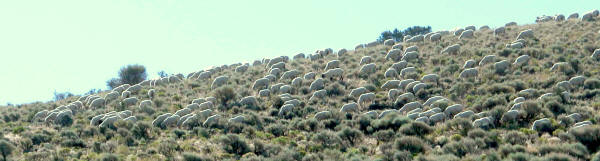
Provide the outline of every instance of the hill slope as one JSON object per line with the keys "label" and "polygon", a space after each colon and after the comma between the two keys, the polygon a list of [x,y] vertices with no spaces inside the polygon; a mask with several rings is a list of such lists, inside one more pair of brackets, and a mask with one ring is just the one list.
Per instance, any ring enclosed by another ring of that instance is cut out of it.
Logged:
{"label": "hill slope", "polygon": [[[274,160],[458,160],[463,157],[472,160],[522,159],[526,160],[545,159],[590,160],[597,153],[600,140],[600,115],[598,115],[600,86],[599,60],[591,55],[600,45],[600,18],[596,15],[590,22],[577,19],[543,22],[521,26],[507,25],[504,33],[484,28],[476,29],[470,39],[467,33],[438,32],[442,40],[430,41],[431,33],[422,41],[380,44],[375,42],[344,53],[326,49],[310,55],[290,58],[282,57],[245,64],[236,64],[217,67],[193,73],[146,81],[134,86],[124,86],[90,96],[74,97],[54,102],[19,105],[0,108],[3,118],[0,124],[3,139],[15,148],[10,158],[17,160],[48,160],[59,159],[72,160],[117,159],[124,160],[263,160],[267,158]],[[402,55],[395,60],[386,58],[389,52]],[[343,74],[336,70],[324,70],[329,63],[331,69],[336,68],[336,59]],[[516,40],[521,31],[531,30],[533,35],[521,34],[522,40]],[[441,52],[451,46],[461,46],[454,52]],[[368,69],[370,63],[374,64],[374,70]],[[258,80],[269,82],[262,86]]]}

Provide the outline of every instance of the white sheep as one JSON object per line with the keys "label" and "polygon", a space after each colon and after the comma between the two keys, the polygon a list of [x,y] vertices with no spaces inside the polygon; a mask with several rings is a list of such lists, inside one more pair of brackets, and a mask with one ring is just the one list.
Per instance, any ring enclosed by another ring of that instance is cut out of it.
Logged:
{"label": "white sheep", "polygon": [[339,68],[340,62],[339,60],[333,60],[329,61],[326,65],[326,66],[324,70]]}
{"label": "white sheep", "polygon": [[399,61],[402,57],[402,50],[400,49],[393,49],[391,50],[387,53],[385,58],[386,60],[390,59],[394,61]]}
{"label": "white sheep", "polygon": [[351,97],[357,97],[361,95],[362,94],[369,92],[365,87],[357,87],[359,88],[352,89],[349,95]]}
{"label": "white sheep", "polygon": [[418,52],[414,51],[410,51],[412,52],[407,52],[402,56],[401,60],[408,61],[410,61],[418,58],[419,56]]}
{"label": "white sheep", "polygon": [[310,89],[313,90],[319,90],[324,88],[324,80],[321,78],[319,78],[315,80],[310,84]]}
{"label": "white sheep", "polygon": [[397,77],[398,73],[396,69],[392,68],[388,68],[384,74],[384,77],[387,78],[393,78]]}
{"label": "white sheep", "polygon": [[460,34],[459,39],[469,39],[474,37],[473,30],[466,30]]}
{"label": "white sheep", "polygon": [[362,105],[363,105],[367,102],[372,102],[375,98],[375,94],[373,93],[364,93],[366,94],[362,94],[359,96],[358,103]]}
{"label": "white sheep", "polygon": [[478,73],[478,69],[476,68],[468,68],[464,70],[459,74],[460,79],[461,78],[476,77],[477,77]]}
{"label": "white sheep", "polygon": [[295,70],[291,70],[284,72],[281,77],[280,79],[282,80],[291,79],[292,79],[301,74],[299,71]]}
{"label": "white sheep", "polygon": [[367,76],[376,72],[375,69],[376,71],[376,65],[373,63],[369,63],[371,64],[366,64],[362,66],[361,67],[359,71],[359,75],[367,75]]}
{"label": "white sheep", "polygon": [[357,103],[353,102],[352,103],[348,103],[343,105],[340,110],[340,112],[357,112],[359,107],[359,105]]}
{"label": "white sheep", "polygon": [[400,80],[389,80],[385,82],[381,87],[381,88],[386,90],[391,89],[398,88],[398,86],[400,82]]}
{"label": "white sheep", "polygon": [[216,78],[215,78],[212,83],[211,85],[211,89],[215,89],[225,84],[226,84],[229,79],[229,77],[227,76],[220,76]]}
{"label": "white sheep", "polygon": [[361,59],[360,63],[359,63],[360,65],[367,64],[371,63],[373,58],[370,56],[363,56]]}
{"label": "white sheep", "polygon": [[333,80],[335,78],[340,78],[338,79],[343,80],[343,76],[344,70],[340,68],[336,68],[334,69],[330,69],[325,72],[322,74],[322,78],[327,79],[327,78],[331,80]]}

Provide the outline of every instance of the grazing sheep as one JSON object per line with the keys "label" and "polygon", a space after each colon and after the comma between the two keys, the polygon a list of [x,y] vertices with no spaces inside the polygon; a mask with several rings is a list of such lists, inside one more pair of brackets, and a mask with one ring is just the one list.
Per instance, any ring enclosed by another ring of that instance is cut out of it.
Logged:
{"label": "grazing sheep", "polygon": [[285,72],[284,72],[281,77],[280,79],[282,80],[291,79],[295,78],[296,77],[301,74],[299,71],[295,70],[290,70]]}
{"label": "grazing sheep", "polygon": [[494,63],[494,67],[497,72],[504,72],[510,65],[510,63],[508,61],[504,60]]}
{"label": "grazing sheep", "polygon": [[410,51],[412,52],[407,52],[402,56],[401,60],[408,61],[410,61],[418,58],[419,56],[418,52],[414,51]]}
{"label": "grazing sheep", "polygon": [[509,22],[505,24],[506,27],[511,26],[515,26],[518,24],[515,22]]}
{"label": "grazing sheep", "polygon": [[182,108],[184,109],[177,110],[174,115],[183,116],[191,113],[192,111],[191,109],[187,108]]}
{"label": "grazing sheep", "polygon": [[364,56],[361,58],[360,65],[368,64],[371,63],[373,58],[369,56]]}
{"label": "grazing sheep", "polygon": [[336,68],[334,69],[330,69],[325,72],[321,75],[323,79],[327,79],[332,80],[335,78],[338,78],[339,80],[343,80],[343,76],[344,70],[340,68]]}
{"label": "grazing sheep", "polygon": [[424,112],[422,112],[418,115],[421,116],[427,116],[429,117],[437,113],[440,113],[441,111],[441,109],[436,107],[434,108],[433,108]]}
{"label": "grazing sheep", "polygon": [[460,34],[459,39],[469,39],[474,37],[473,30],[466,30],[464,31]]}
{"label": "grazing sheep", "polygon": [[495,61],[496,57],[495,55],[487,55],[483,57],[479,63],[479,66],[482,66],[489,63],[493,63]]}
{"label": "grazing sheep", "polygon": [[439,80],[439,75],[435,74],[426,74],[428,75],[424,75],[421,79],[421,81],[426,82],[432,82],[437,83]]}
{"label": "grazing sheep", "polygon": [[556,85],[557,88],[559,89],[566,90],[570,90],[571,88],[571,84],[567,81],[560,81],[562,82],[558,82]]}
{"label": "grazing sheep", "polygon": [[477,119],[476,120],[472,122],[472,126],[475,128],[481,128],[485,129],[489,128],[493,125],[491,119],[488,117],[485,117]]}
{"label": "grazing sheep", "polygon": [[246,96],[241,99],[239,103],[242,105],[252,106],[256,106],[258,103],[258,101],[256,97],[254,96]]}
{"label": "grazing sheep", "polygon": [[101,127],[105,127],[114,126],[114,122],[118,121],[119,120],[118,116],[113,116],[109,117],[103,120],[102,121],[99,126]]}
{"label": "grazing sheep", "polygon": [[279,69],[287,69],[285,67],[285,63],[284,62],[280,62],[278,63],[277,63],[273,65],[272,65],[270,69],[278,68]]}
{"label": "grazing sheep", "polygon": [[520,49],[525,47],[523,43],[521,42],[513,42],[515,43],[506,44],[506,47],[509,48],[516,49]]}
{"label": "grazing sheep", "polygon": [[490,29],[490,27],[486,25],[484,25],[480,27],[479,30],[485,30]]}
{"label": "grazing sheep", "polygon": [[[434,114],[429,117],[429,121],[434,124],[438,122],[442,122],[443,121],[445,117],[444,113],[438,113]],[[467,30],[470,31],[472,30]]]}
{"label": "grazing sheep", "polygon": [[464,109],[464,106],[460,104],[453,104],[455,105],[448,106],[444,111],[445,114],[449,116],[451,116],[456,114],[460,112]]}
{"label": "grazing sheep", "polygon": [[422,122],[426,124],[429,124],[430,121],[428,117],[427,116],[423,116],[418,118],[417,119],[416,117],[415,122]]}
{"label": "grazing sheep", "polygon": [[131,96],[131,92],[127,91],[124,91],[121,93],[121,97],[124,98],[129,98]]}
{"label": "grazing sheep", "polygon": [[533,38],[534,36],[533,30],[529,29],[525,30],[524,30],[519,33],[516,39],[522,39],[529,38]]}
{"label": "grazing sheep", "polygon": [[396,69],[392,68],[388,68],[385,73],[384,76],[386,78],[393,78],[397,77],[398,73]]}
{"label": "grazing sheep", "polygon": [[584,76],[574,76],[576,77],[571,77],[573,78],[569,79],[569,82],[572,86],[577,87],[582,86],[584,84],[585,78]]}
{"label": "grazing sheep", "polygon": [[304,53],[300,53],[298,54],[297,54],[294,56],[293,57],[294,60],[301,59],[305,59],[305,54]]}
{"label": "grazing sheep", "polygon": [[359,71],[359,75],[365,75],[367,76],[372,74],[376,72],[375,69],[376,71],[376,65],[373,63],[369,63],[371,64],[366,64],[362,66],[361,67]]}
{"label": "grazing sheep", "polygon": [[396,89],[390,89],[388,92],[388,98],[389,100],[393,100],[400,94],[400,90]]}
{"label": "grazing sheep", "polygon": [[400,49],[393,49],[391,50],[387,53],[385,58],[386,60],[390,59],[394,61],[399,61],[402,57],[402,50]]}
{"label": "grazing sheep", "polygon": [[442,35],[438,33],[433,33],[435,34],[431,34],[431,37],[430,35],[429,40],[433,42],[436,41],[440,41],[441,39],[441,37]]}
{"label": "grazing sheep", "polygon": [[310,73],[306,73],[304,76],[304,79],[309,80],[315,79],[316,75],[316,73],[312,72],[308,72]]}
{"label": "grazing sheep", "polygon": [[202,103],[198,106],[200,106],[200,109],[210,109],[214,107],[214,103],[213,105],[212,101],[209,101]]}
{"label": "grazing sheep", "polygon": [[392,64],[391,68],[393,68],[397,71],[399,71],[407,67],[408,63],[409,62],[403,61],[402,61]]}
{"label": "grazing sheep", "polygon": [[243,115],[239,115],[235,117],[229,119],[228,122],[234,122],[243,123],[245,121],[245,117]]}
{"label": "grazing sheep", "polygon": [[593,12],[587,12],[586,14],[585,12],[581,19],[583,21],[593,21],[594,19],[594,17],[596,17]]}
{"label": "grazing sheep", "polygon": [[324,80],[321,78],[319,78],[315,80],[310,84],[310,89],[314,91],[315,90],[319,90],[324,88]]}
{"label": "grazing sheep", "polygon": [[314,101],[318,99],[324,99],[326,97],[327,93],[328,92],[324,89],[323,89],[321,90],[320,90],[313,92],[312,96],[309,99],[309,100]]}
{"label": "grazing sheep", "polygon": [[281,69],[277,68],[271,68],[269,71],[269,73],[270,75],[279,76],[279,74],[283,71]]}
{"label": "grazing sheep", "polygon": [[244,65],[240,66],[239,66],[235,68],[235,72],[242,73],[246,72],[249,67],[250,66]]}
{"label": "grazing sheep", "polygon": [[357,103],[353,102],[352,103],[348,103],[343,105],[340,110],[340,112],[357,112],[359,107],[359,105]]}
{"label": "grazing sheep", "polygon": [[272,66],[278,63],[284,62],[284,57],[276,57],[274,58],[269,60],[267,64],[268,69],[269,68],[272,68]]}
{"label": "grazing sheep", "polygon": [[517,111],[519,110],[510,110],[508,111],[502,115],[501,122],[505,123],[512,122],[516,121],[518,117],[519,112]]}
{"label": "grazing sheep", "polygon": [[388,46],[393,46],[395,44],[395,40],[393,39],[388,39],[384,41],[383,44],[383,45]]}
{"label": "grazing sheep", "polygon": [[411,46],[405,49],[404,53],[413,52],[414,51],[418,51],[418,46],[412,45],[414,46]]}
{"label": "grazing sheep", "polygon": [[216,78],[215,78],[212,83],[211,85],[211,89],[215,89],[225,84],[226,84],[229,79],[229,77],[225,76],[220,76]]}
{"label": "grazing sheep", "polygon": [[253,84],[252,88],[255,89],[259,89],[259,90],[268,88],[268,87],[270,80],[267,78],[259,78],[261,79],[257,79]]}
{"label": "grazing sheep", "polygon": [[390,114],[397,113],[398,113],[398,111],[394,109],[388,109],[390,110],[386,110],[380,113],[378,117],[379,119],[384,117]]}
{"label": "grazing sheep", "polygon": [[428,99],[426,101],[423,105],[426,106],[428,106],[432,104],[437,101],[442,100],[448,100],[445,97],[441,96],[432,96],[434,97],[431,97]]}
{"label": "grazing sheep", "polygon": [[502,34],[506,33],[505,32],[505,27],[499,27],[495,29],[494,30],[494,35],[496,36]]}
{"label": "grazing sheep", "polygon": [[427,86],[427,84],[423,83],[417,83],[412,87],[412,91],[415,93],[419,92],[421,89],[425,89]]}
{"label": "grazing sheep", "polygon": [[469,110],[465,111],[459,113],[454,116],[454,119],[459,118],[469,118],[474,115],[476,114],[473,111]]}
{"label": "grazing sheep", "polygon": [[279,83],[272,85],[270,90],[274,93],[278,93],[280,88],[286,84],[283,83]]}
{"label": "grazing sheep", "polygon": [[210,79],[212,75],[212,73],[208,71],[206,71],[201,73],[200,73],[197,78],[199,80],[203,80]]}
{"label": "grazing sheep", "polygon": [[399,43],[394,45],[393,44],[392,49],[398,49],[403,50],[403,46],[404,47],[402,43]]}
{"label": "grazing sheep", "polygon": [[578,19],[579,18],[579,14],[578,13],[574,13],[570,15],[569,15],[567,19]]}
{"label": "grazing sheep", "polygon": [[553,18],[557,21],[564,21],[565,20],[565,16],[563,14],[559,14],[557,15]]}
{"label": "grazing sheep", "polygon": [[106,103],[105,99],[103,98],[98,98],[94,100],[93,100],[90,105],[91,108],[95,108],[94,109],[103,107]]}
{"label": "grazing sheep", "polygon": [[302,86],[303,79],[299,77],[297,77],[293,79],[291,83],[292,86],[298,87]]}
{"label": "grazing sheep", "polygon": [[363,105],[367,102],[372,102],[375,98],[375,94],[373,93],[364,93],[366,94],[362,94],[359,96],[358,103],[362,105]]}
{"label": "grazing sheep", "polygon": [[49,112],[48,110],[43,110],[38,112],[34,115],[34,116],[32,120],[32,122],[37,120],[40,119],[47,117],[47,116]]}
{"label": "grazing sheep", "polygon": [[600,56],[600,49],[595,49],[591,56],[591,58],[598,59]]}
{"label": "grazing sheep", "polygon": [[137,104],[138,100],[137,98],[133,97],[129,98],[123,99],[121,103],[125,106],[129,106]]}
{"label": "grazing sheep", "polygon": [[368,43],[364,46],[367,47],[372,47],[382,44],[378,41],[374,41],[369,43]]}
{"label": "grazing sheep", "polygon": [[373,118],[377,118],[378,114],[376,111],[369,111],[364,113],[363,114],[363,115]]}
{"label": "grazing sheep", "polygon": [[172,115],[171,113],[166,113],[161,115],[160,115],[155,118],[152,123],[153,126],[160,126],[164,120]]}
{"label": "grazing sheep", "polygon": [[542,118],[544,119],[539,119],[535,121],[534,122],[531,127],[531,130],[538,131],[546,129],[544,128],[549,128],[553,125],[551,125],[551,121],[547,118]]}
{"label": "grazing sheep", "polygon": [[114,91],[113,91],[109,93],[104,97],[105,101],[109,102],[117,99],[120,95],[118,92]]}
{"label": "grazing sheep", "polygon": [[197,103],[192,103],[190,104],[189,104],[185,107],[188,109],[193,110],[191,111],[196,110],[200,109],[200,105]]}
{"label": "grazing sheep", "polygon": [[329,111],[323,111],[316,113],[314,116],[315,119],[319,120],[323,120],[331,117],[332,115],[333,114]]}
{"label": "grazing sheep", "polygon": [[370,92],[364,87],[357,87],[359,88],[352,89],[349,95],[351,97],[357,97],[365,93]]}
{"label": "grazing sheep", "polygon": [[339,66],[341,62],[342,61],[336,60],[333,60],[329,61],[326,65],[326,66],[324,70],[339,68]]}
{"label": "grazing sheep", "polygon": [[268,89],[264,89],[259,91],[259,96],[262,97],[266,97],[270,96],[270,90]]}
{"label": "grazing sheep", "polygon": [[252,64],[252,66],[257,66],[262,65],[262,62],[259,60],[255,60]]}
{"label": "grazing sheep", "polygon": [[404,42],[420,42],[424,41],[424,36],[422,35],[418,35],[413,37],[412,37],[409,39]]}
{"label": "grazing sheep", "polygon": [[529,55],[521,55],[523,56],[519,56],[514,62],[513,65],[519,66],[524,65],[526,65],[528,62],[530,58]]}
{"label": "grazing sheep", "polygon": [[523,97],[518,97],[514,99],[513,102],[513,103],[517,103],[524,102],[526,99]]}
{"label": "grazing sheep", "polygon": [[385,82],[381,87],[382,89],[386,90],[390,89],[397,88],[400,82],[399,80],[389,80]]}
{"label": "grazing sheep", "polygon": [[293,104],[284,104],[280,109],[278,115],[280,115],[281,116],[286,114],[287,113],[292,111],[292,109],[296,106]]}
{"label": "grazing sheep", "polygon": [[401,95],[399,95],[396,99],[395,104],[397,104],[402,101],[406,101],[406,102],[414,100],[415,98],[414,94],[413,94],[409,92],[408,92],[406,93],[405,93]]}
{"label": "grazing sheep", "polygon": [[361,49],[365,47],[365,45],[363,44],[359,44],[355,46],[355,50]]}
{"label": "grazing sheep", "polygon": [[459,36],[463,33],[462,32],[466,31],[462,28],[459,28],[454,31],[454,36]]}
{"label": "grazing sheep", "polygon": [[411,111],[415,109],[422,108],[422,104],[416,101],[412,102],[402,105],[404,106],[397,111],[400,113],[402,113]]}
{"label": "grazing sheep", "polygon": [[413,82],[415,82],[415,80],[411,79],[407,79],[400,81],[400,82],[398,86],[398,88],[403,89],[405,89],[407,85]]}
{"label": "grazing sheep", "polygon": [[478,73],[478,72],[477,68],[470,68],[463,70],[459,75],[460,78],[466,78],[473,77],[477,77]]}
{"label": "grazing sheep", "polygon": [[214,115],[209,117],[204,121],[202,125],[205,127],[210,127],[212,125],[217,123],[221,116],[217,114]]}
{"label": "grazing sheep", "polygon": [[152,107],[153,102],[150,100],[144,100],[142,101],[141,101],[139,105],[139,109],[149,108],[153,108]]}
{"label": "grazing sheep", "polygon": [[417,72],[415,67],[409,67],[402,69],[400,73],[401,76],[404,77],[408,75],[409,73],[413,73]]}
{"label": "grazing sheep", "polygon": [[192,100],[192,102],[190,103],[195,104],[193,103],[198,104],[199,104],[203,103],[207,101],[205,98],[200,98]]}
{"label": "grazing sheep", "polygon": [[458,53],[460,49],[460,44],[453,44],[455,45],[451,45],[447,47],[441,51],[441,54],[445,53],[454,54],[458,54]]}
{"label": "grazing sheep", "polygon": [[582,121],[583,120],[583,116],[581,114],[577,113],[573,113],[569,115],[567,115],[567,117],[572,119],[573,121],[578,122]]}

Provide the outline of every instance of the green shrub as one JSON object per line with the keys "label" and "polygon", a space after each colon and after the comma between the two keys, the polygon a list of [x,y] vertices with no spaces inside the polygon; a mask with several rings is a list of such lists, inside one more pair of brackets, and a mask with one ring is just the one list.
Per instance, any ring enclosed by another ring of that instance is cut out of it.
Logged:
{"label": "green shrub", "polygon": [[394,147],[397,150],[405,150],[409,151],[413,153],[418,153],[426,151],[428,148],[428,147],[420,138],[413,136],[405,136],[395,140]]}
{"label": "green shrub", "polygon": [[279,124],[275,124],[268,126],[266,129],[266,131],[272,134],[277,137],[284,135],[287,130],[287,127],[283,125]]}
{"label": "green shrub", "polygon": [[582,127],[570,130],[569,133],[573,135],[575,139],[587,147],[588,150],[593,152],[597,150],[600,145],[600,127],[596,126],[585,126],[583,127]]}
{"label": "green shrub", "polygon": [[518,144],[523,145],[525,144],[527,140],[527,136],[523,133],[518,131],[511,131],[507,133],[506,133],[504,137],[504,141],[511,144]]}
{"label": "green shrub", "polygon": [[233,154],[240,155],[240,156],[248,152],[250,152],[250,148],[243,138],[241,138],[237,135],[233,134],[226,134],[228,135],[221,136],[219,140],[222,146],[222,149],[227,152]]}
{"label": "green shrub", "polygon": [[587,89],[595,89],[600,88],[600,80],[593,78],[591,78],[584,81],[584,88]]}
{"label": "green shrub", "polygon": [[14,145],[4,140],[0,140],[0,154],[2,155],[3,161],[7,161],[8,156],[10,156],[15,149]]}
{"label": "green shrub", "polygon": [[218,99],[224,107],[227,103],[231,100],[235,99],[236,94],[235,93],[232,87],[226,86],[222,87],[220,87],[217,89],[215,91],[214,97]]}
{"label": "green shrub", "polygon": [[151,126],[150,124],[146,122],[139,121],[135,123],[133,127],[132,125],[131,132],[135,138],[139,139],[141,138],[146,139],[150,139],[150,132]]}
{"label": "green shrub", "polygon": [[533,155],[522,152],[515,152],[517,153],[512,153],[508,155],[508,158],[512,159],[514,161],[529,161],[536,157],[534,156]]}
{"label": "green shrub", "polygon": [[349,127],[345,127],[337,133],[340,138],[348,142],[350,146],[353,146],[362,139],[363,133],[360,131]]}
{"label": "green shrub", "polygon": [[184,161],[209,161],[212,160],[208,158],[197,154],[188,152],[184,152],[182,155]]}
{"label": "green shrub", "polygon": [[337,147],[341,146],[341,138],[330,131],[321,131],[312,136],[312,140],[317,143],[324,146],[326,148],[339,148]]}
{"label": "green shrub", "polygon": [[465,155],[476,151],[477,150],[477,146],[474,140],[468,138],[464,138],[459,141],[454,141],[447,144],[443,146],[442,150],[446,153],[450,153],[456,156],[461,157],[465,156]]}
{"label": "green shrub", "polygon": [[407,124],[403,125],[400,129],[399,132],[400,132],[405,135],[410,135],[423,136],[428,134],[432,132],[433,130],[430,126],[422,122],[415,122],[417,121]]}

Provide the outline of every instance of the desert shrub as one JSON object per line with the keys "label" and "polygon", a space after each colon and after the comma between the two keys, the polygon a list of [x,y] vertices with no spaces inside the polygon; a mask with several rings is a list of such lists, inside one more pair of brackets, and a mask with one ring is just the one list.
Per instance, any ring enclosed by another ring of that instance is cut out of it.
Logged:
{"label": "desert shrub", "polygon": [[433,132],[433,129],[428,125],[422,122],[415,122],[417,121],[403,125],[399,130],[399,132],[405,135],[410,135],[423,136]]}
{"label": "desert shrub", "polygon": [[443,146],[442,150],[446,153],[450,153],[456,156],[461,157],[465,156],[465,155],[476,151],[477,150],[477,146],[474,140],[468,138],[464,138],[459,141],[454,141],[447,144]]}
{"label": "desert shrub", "polygon": [[108,153],[103,153],[100,158],[96,159],[99,161],[118,161],[120,160],[118,156],[114,154]]}
{"label": "desert shrub", "polygon": [[593,78],[591,78],[584,81],[584,88],[587,89],[595,89],[600,88],[600,80]]}
{"label": "desert shrub", "polygon": [[344,95],[345,92],[343,86],[338,83],[334,83],[333,85],[329,86],[328,86],[325,88],[328,96],[340,96]]}
{"label": "desert shrub", "polygon": [[2,155],[3,161],[7,161],[8,156],[12,154],[15,149],[14,145],[13,145],[9,142],[4,140],[0,140],[0,154]]}
{"label": "desert shrub", "polygon": [[204,156],[203,156],[193,153],[188,152],[184,152],[182,155],[183,159],[183,161],[209,161],[212,160],[208,158]]}
{"label": "desert shrub", "polygon": [[150,139],[150,132],[151,126],[150,124],[146,122],[139,121],[135,123],[133,127],[132,125],[131,131],[132,135],[136,138],[138,139],[142,138],[146,139]]}
{"label": "desert shrub", "polygon": [[420,138],[413,136],[405,136],[395,140],[394,147],[397,150],[405,150],[409,151],[413,153],[418,153],[426,151],[428,148],[428,147]]}
{"label": "desert shrub", "polygon": [[250,148],[243,138],[241,138],[237,135],[233,134],[226,134],[228,135],[221,136],[219,140],[222,145],[222,149],[227,152],[230,153],[238,155],[242,155],[248,152],[250,152]]}
{"label": "desert shrub", "polygon": [[499,105],[503,105],[507,103],[507,102],[504,96],[496,95],[494,96],[485,98],[485,99],[483,102],[481,99],[475,103],[473,108],[478,111],[484,111],[492,108],[495,106]]}
{"label": "desert shrub", "polygon": [[222,86],[224,87],[220,87],[217,89],[215,91],[214,97],[218,99],[221,103],[223,106],[227,105],[227,104],[230,100],[234,100],[236,95],[232,87],[228,86]]}
{"label": "desert shrub", "polygon": [[555,100],[551,100],[551,101],[545,103],[544,105],[545,109],[547,109],[554,113],[556,115],[567,112],[565,106],[560,103],[559,102]]}
{"label": "desert shrub", "polygon": [[362,139],[363,133],[360,131],[349,127],[345,127],[337,133],[338,136],[345,141],[349,142],[349,146],[353,146]]}
{"label": "desert shrub", "polygon": [[287,127],[283,125],[279,124],[273,124],[269,126],[267,126],[266,131],[272,134],[277,137],[280,136],[284,135],[287,130]]}
{"label": "desert shrub", "polygon": [[381,130],[374,133],[373,134],[373,135],[378,141],[383,142],[387,142],[393,140],[395,136],[395,132],[393,130],[387,129],[389,130]]}
{"label": "desert shrub", "polygon": [[186,131],[178,129],[174,129],[176,130],[173,130],[173,134],[179,139],[181,139],[184,135],[185,137]]}
{"label": "desert shrub", "polygon": [[489,92],[487,93],[493,94],[510,93],[514,93],[515,91],[516,90],[512,87],[507,85],[501,84],[494,84],[490,86],[485,89]]}
{"label": "desert shrub", "polygon": [[325,130],[327,131],[321,131],[315,134],[311,139],[313,141],[319,144],[324,146],[326,148],[336,148],[340,146],[341,146],[341,139],[337,134],[336,136],[333,132],[329,131]]}
{"label": "desert shrub", "polygon": [[508,155],[508,159],[509,158],[514,161],[529,161],[536,157],[532,155],[527,153],[521,152],[515,152],[517,153],[512,153]]}
{"label": "desert shrub", "polygon": [[120,69],[118,74],[119,78],[114,78],[107,81],[107,86],[111,88],[111,89],[118,86],[122,84],[128,84],[133,85],[141,82],[145,80],[147,76],[146,69],[143,65],[133,64],[135,65],[128,65]]}
{"label": "desert shrub", "polygon": [[36,133],[31,136],[31,139],[34,145],[39,145],[39,144],[47,142],[51,140],[51,136],[46,133],[42,132],[43,133]]}
{"label": "desert shrub", "polygon": [[73,123],[73,119],[71,115],[66,115],[63,117],[57,117],[55,121],[58,124],[64,127],[67,127],[72,125]]}
{"label": "desert shrub", "polygon": [[498,149],[498,153],[502,156],[506,156],[513,153],[521,152],[525,152],[525,147],[521,145],[514,145],[507,144],[500,146]]}
{"label": "desert shrub", "polygon": [[600,127],[596,126],[585,126],[583,127],[582,127],[570,130],[569,133],[573,135],[575,139],[581,143],[586,146],[589,151],[596,151],[600,145]]}
{"label": "desert shrub", "polygon": [[158,151],[162,154],[168,157],[174,156],[173,155],[178,148],[178,145],[176,141],[172,139],[167,139],[165,140],[161,140],[159,144]]}
{"label": "desert shrub", "polygon": [[504,137],[504,141],[509,143],[512,144],[518,144],[522,145],[526,143],[527,139],[527,137],[524,133],[517,131],[511,131],[507,133],[506,134]]}
{"label": "desert shrub", "polygon": [[552,161],[567,161],[578,160],[568,155],[560,153],[551,153],[546,155],[543,158],[543,160]]}
{"label": "desert shrub", "polygon": [[467,136],[471,138],[482,138],[486,136],[487,135],[486,131],[482,130],[484,129],[476,128],[478,129],[474,129],[468,132]]}
{"label": "desert shrub", "polygon": [[371,122],[371,126],[374,130],[375,131],[389,129],[397,130],[398,129],[403,125],[407,123],[411,122],[410,118],[403,116],[402,116],[395,114],[390,114],[383,117],[383,118],[372,121]]}
{"label": "desert shrub", "polygon": [[460,132],[462,136],[463,135],[466,135],[473,127],[471,123],[470,119],[462,118],[456,118],[458,119],[453,119],[446,122],[445,125],[447,129],[456,130]]}

